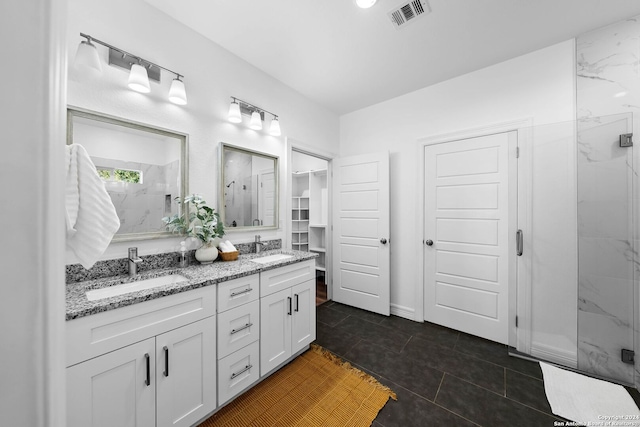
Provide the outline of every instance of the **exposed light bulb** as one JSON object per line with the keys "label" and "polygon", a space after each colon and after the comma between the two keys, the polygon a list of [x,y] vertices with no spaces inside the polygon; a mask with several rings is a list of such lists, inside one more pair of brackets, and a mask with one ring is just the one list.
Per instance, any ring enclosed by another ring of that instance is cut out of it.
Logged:
{"label": "exposed light bulb", "polygon": [[270,126],[269,133],[269,134],[273,136],[281,136],[281,131],[278,118],[277,117],[277,116],[272,119]]}
{"label": "exposed light bulb", "polygon": [[254,111],[251,116],[251,119],[249,127],[254,130],[261,130],[262,128],[262,121],[260,113],[258,111]]}
{"label": "exposed light bulb", "polygon": [[184,82],[177,78],[172,81],[168,97],[171,102],[180,105],[187,105],[187,99],[185,87]]}
{"label": "exposed light bulb", "polygon": [[128,87],[133,90],[142,93],[150,93],[150,86],[147,72],[146,68],[139,64],[133,64],[130,73],[128,81]]}
{"label": "exposed light bulb", "polygon": [[235,100],[230,104],[228,115],[228,120],[233,123],[241,123],[242,121],[240,106]]}
{"label": "exposed light bulb", "polygon": [[369,8],[373,6],[376,2],[378,0],[355,0],[356,5],[361,8]]}

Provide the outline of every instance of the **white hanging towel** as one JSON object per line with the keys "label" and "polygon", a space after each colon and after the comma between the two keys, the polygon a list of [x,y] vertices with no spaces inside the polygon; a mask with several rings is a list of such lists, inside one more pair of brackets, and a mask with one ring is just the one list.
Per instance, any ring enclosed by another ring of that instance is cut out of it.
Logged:
{"label": "white hanging towel", "polygon": [[66,145],[66,175],[65,198],[67,232],[66,239],[67,245],[77,256],[84,268],[88,269],[92,267],[109,245],[113,236],[120,227],[120,222],[112,201],[105,188],[104,183],[98,174],[96,168],[85,149],[79,144]]}

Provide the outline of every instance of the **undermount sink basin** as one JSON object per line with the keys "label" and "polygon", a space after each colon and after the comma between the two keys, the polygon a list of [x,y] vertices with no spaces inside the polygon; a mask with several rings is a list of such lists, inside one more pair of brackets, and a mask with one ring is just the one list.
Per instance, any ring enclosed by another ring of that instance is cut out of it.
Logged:
{"label": "undermount sink basin", "polygon": [[142,280],[91,290],[86,292],[87,299],[90,301],[94,301],[138,291],[151,289],[156,287],[188,281],[190,279],[178,274],[172,274],[168,275]]}
{"label": "undermount sink basin", "polygon": [[293,255],[283,254],[273,254],[275,255],[271,255],[258,258],[251,259],[252,262],[260,263],[261,264],[265,264],[277,261],[281,261],[293,258]]}

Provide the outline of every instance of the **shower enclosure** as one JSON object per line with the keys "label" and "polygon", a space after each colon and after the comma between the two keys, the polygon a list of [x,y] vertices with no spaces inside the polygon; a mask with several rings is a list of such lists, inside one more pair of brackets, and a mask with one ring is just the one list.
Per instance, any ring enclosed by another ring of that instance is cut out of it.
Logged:
{"label": "shower enclosure", "polygon": [[638,214],[638,155],[630,135],[633,128],[632,113],[600,117],[592,117],[578,121],[519,129],[518,136],[520,152],[518,179],[518,227],[523,230],[525,244],[522,256],[518,258],[518,281],[515,298],[517,326],[510,342],[517,352],[578,370],[594,376],[634,386],[639,383],[634,356],[640,341],[637,337],[639,261],[640,240]]}

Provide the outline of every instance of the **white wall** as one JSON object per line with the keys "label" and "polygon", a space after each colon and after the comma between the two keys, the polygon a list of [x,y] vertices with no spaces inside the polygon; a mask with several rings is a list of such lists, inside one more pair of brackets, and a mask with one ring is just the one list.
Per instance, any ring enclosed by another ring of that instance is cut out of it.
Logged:
{"label": "white wall", "polygon": [[64,295],[63,238],[64,122],[63,109],[65,96],[64,61],[64,38],[65,0],[8,0],[0,3],[0,53],[4,59],[11,58],[20,66],[4,65],[0,82],[0,114],[4,139],[0,162],[2,222],[11,225],[4,227],[0,252],[0,269],[3,273],[0,294],[0,426],[65,426],[64,351]]}
{"label": "white wall", "polygon": [[[338,152],[338,116],[306,99],[286,86],[140,0],[70,0],[68,18],[68,56],[70,61],[68,89],[68,103],[72,105],[189,134],[189,192],[202,194],[205,199],[214,206],[218,206],[218,143],[224,142],[282,157],[280,175],[286,174],[285,136],[292,137],[310,146]],[[98,79],[79,75],[72,66],[78,44],[81,40],[80,31],[182,74],[184,78],[189,104],[183,107],[172,104],[166,98],[173,75],[163,73],[162,84],[151,82],[151,94],[142,94],[129,90],[126,86],[127,72],[106,64],[108,54],[106,48],[98,46],[103,62],[102,74]],[[277,138],[230,123],[226,119],[231,95],[278,114],[284,136]],[[135,242],[141,254],[168,252],[179,248],[179,239]],[[124,257],[129,243],[111,244],[101,259]],[[228,237],[234,242],[251,241],[255,232],[230,231]],[[285,238],[284,227],[276,231],[260,231],[263,238]],[[280,191],[280,224],[284,225],[286,187]],[[75,256],[67,252],[66,263],[77,262]]]}
{"label": "white wall", "polygon": [[[417,212],[422,208],[417,203],[420,185],[418,139],[519,120],[531,120],[533,125],[570,121],[575,119],[575,90],[574,41],[570,40],[529,54],[345,115],[340,118],[340,155],[345,156],[384,150],[390,151],[391,227],[391,293],[392,311],[409,317],[413,313],[421,321],[421,304],[416,302],[417,272],[415,266],[421,264],[422,253],[416,253],[416,239],[424,238],[415,234]],[[534,289],[544,291],[546,307],[542,313],[550,316],[537,316],[533,328],[541,339],[560,351],[575,350],[575,281],[567,287],[566,277],[552,277],[553,283],[533,282]],[[552,238],[545,255],[550,261],[575,257],[575,240],[565,239],[546,230]],[[565,180],[565,199],[575,186]],[[569,162],[573,154],[570,149],[562,153],[565,162]],[[565,219],[569,221],[571,212],[564,212]],[[546,333],[554,334],[550,339]]]}

